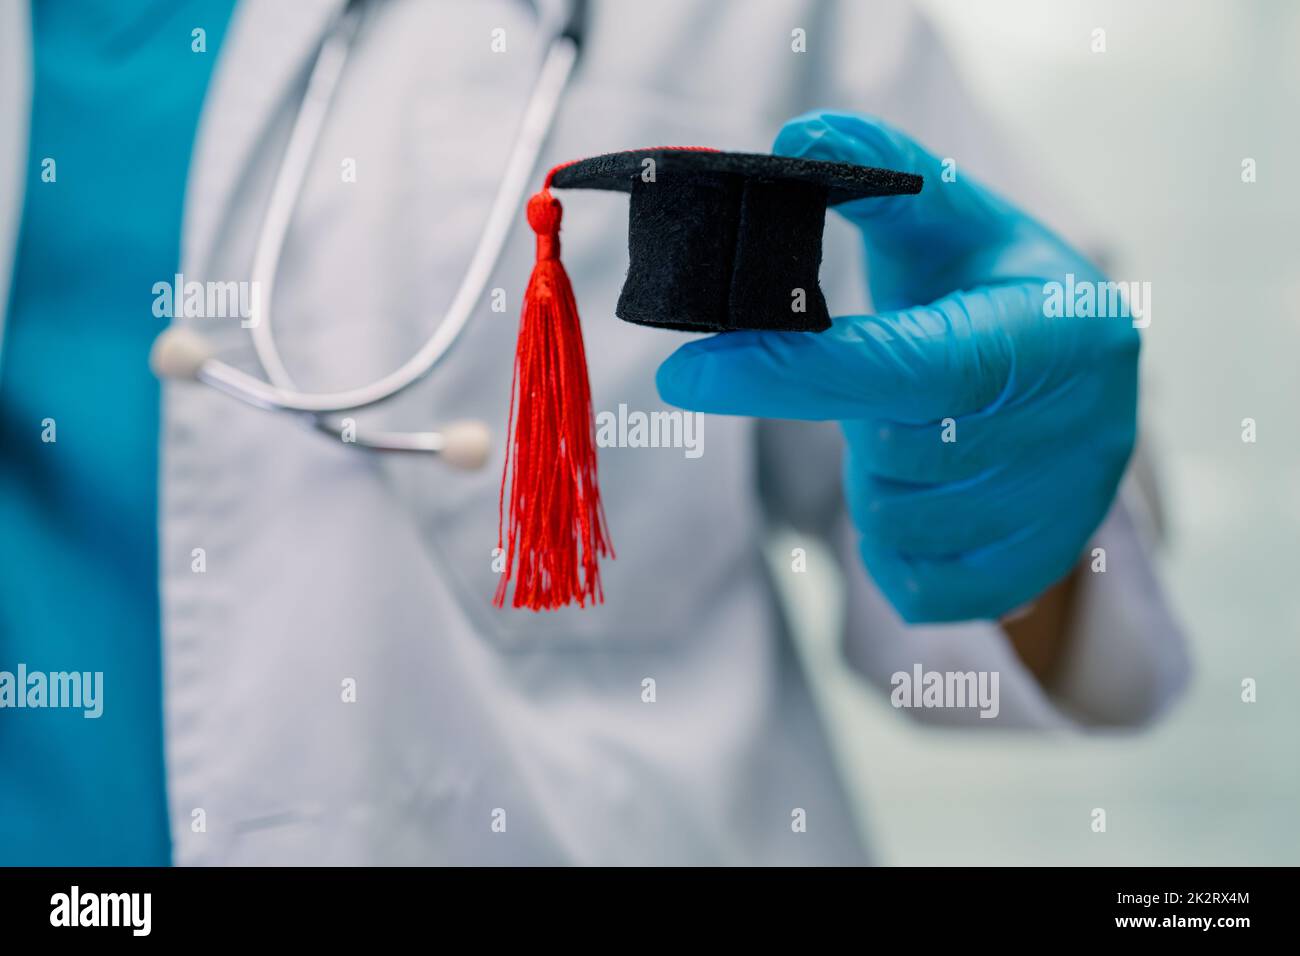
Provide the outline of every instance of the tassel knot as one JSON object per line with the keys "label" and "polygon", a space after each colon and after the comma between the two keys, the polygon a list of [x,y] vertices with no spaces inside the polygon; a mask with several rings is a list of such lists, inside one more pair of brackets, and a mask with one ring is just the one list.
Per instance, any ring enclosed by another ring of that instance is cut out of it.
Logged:
{"label": "tassel knot", "polygon": [[558,260],[560,256],[559,229],[562,218],[562,206],[547,188],[531,197],[527,205],[527,220],[537,237],[537,261]]}

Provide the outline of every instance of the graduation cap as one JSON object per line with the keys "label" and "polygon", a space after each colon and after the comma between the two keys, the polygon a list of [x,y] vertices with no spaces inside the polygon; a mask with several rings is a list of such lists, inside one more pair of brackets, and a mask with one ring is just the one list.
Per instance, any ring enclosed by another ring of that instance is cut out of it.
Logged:
{"label": "graduation cap", "polygon": [[561,208],[551,189],[602,189],[629,192],[629,270],[614,314],[635,324],[695,332],[720,332],[743,329],[818,333],[832,324],[818,280],[826,207],[861,198],[919,193],[922,177],[890,170],[797,158],[723,152],[703,147],[660,147],[604,155],[556,166],[527,205],[527,220],[537,236],[537,261],[526,290],[517,344],[499,512],[499,542],[506,563],[493,603],[504,607],[510,579],[516,580],[512,606],[541,610],[603,601],[597,560],[614,556],[597,484],[595,437],[586,359],[573,289],[559,259]]}

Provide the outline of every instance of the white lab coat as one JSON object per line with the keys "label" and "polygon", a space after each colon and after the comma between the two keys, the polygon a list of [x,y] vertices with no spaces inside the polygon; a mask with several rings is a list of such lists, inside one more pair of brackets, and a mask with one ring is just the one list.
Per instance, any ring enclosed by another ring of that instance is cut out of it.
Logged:
{"label": "white lab coat", "polygon": [[[1126,509],[1117,509],[1101,532],[1109,572],[1086,576],[1075,637],[1058,697],[1045,695],[992,624],[905,628],[859,565],[839,500],[836,428],[708,417],[702,458],[688,459],[680,449],[602,448],[600,477],[618,558],[606,565],[604,606],[540,615],[492,608],[498,485],[518,307],[534,249],[523,217],[491,285],[506,290],[506,315],[483,303],[452,360],[396,405],[355,415],[362,427],[419,429],[457,418],[480,418],[495,427],[494,457],[482,472],[456,472],[431,459],[370,455],[191,383],[165,386],[160,511],[167,771],[176,860],[181,864],[398,863],[842,863],[866,859],[759,551],[766,528],[781,521],[836,548],[847,582],[845,655],[876,683],[910,668],[1001,671],[1001,714],[979,728],[1140,722],[1159,712],[1184,681],[1184,653]],[[495,190],[547,36],[527,3],[379,0],[353,52],[288,239],[275,302],[280,343],[299,384],[312,390],[355,386],[395,367],[423,341],[455,291]],[[820,104],[879,113],[996,184],[1015,184],[926,25],[903,3],[658,3],[596,3],[584,59],[537,174],[560,161],[639,145],[700,144],[764,152],[783,119]],[[221,51],[198,136],[188,189],[181,265],[187,280],[247,280],[256,231],[314,49],[342,0],[242,0]],[[653,370],[682,338],[612,318],[625,267],[626,197],[579,192],[565,197],[564,257],[582,304],[596,409],[660,410]],[[21,204],[27,106],[26,0],[0,0],[0,262],[9,262]],[[831,225],[822,280],[834,313],[862,308],[859,251],[844,227]],[[251,367],[247,334],[235,320],[190,320],[232,360]],[[809,53],[791,52],[793,29],[806,30]],[[506,53],[491,52],[491,30],[505,28]],[[806,811],[806,833],[791,828],[793,809]],[[655,680],[655,703],[643,702],[644,679]],[[358,181],[342,181],[350,158]]]}

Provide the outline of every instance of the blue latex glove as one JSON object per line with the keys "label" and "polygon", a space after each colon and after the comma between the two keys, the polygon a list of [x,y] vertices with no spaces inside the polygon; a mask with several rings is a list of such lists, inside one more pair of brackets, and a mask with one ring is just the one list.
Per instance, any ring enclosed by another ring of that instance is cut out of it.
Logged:
{"label": "blue latex glove", "polygon": [[840,317],[822,334],[737,331],[691,342],[670,356],[657,372],[659,393],[667,403],[705,412],[773,418],[840,421],[847,443],[844,486],[867,569],[901,616],[910,623],[996,618],[1032,600],[1070,572],[1111,503],[1134,442],[1139,338],[1130,318],[1046,318],[1044,284],[1074,273],[1076,283],[1102,280],[1094,268],[1045,228],[960,173],[956,182],[943,182],[941,162],[910,139],[874,118],[818,111],[788,122],[776,138],[774,153],[904,170],[926,178],[920,195],[859,200],[836,208],[861,230],[870,267],[870,288],[878,314]]}

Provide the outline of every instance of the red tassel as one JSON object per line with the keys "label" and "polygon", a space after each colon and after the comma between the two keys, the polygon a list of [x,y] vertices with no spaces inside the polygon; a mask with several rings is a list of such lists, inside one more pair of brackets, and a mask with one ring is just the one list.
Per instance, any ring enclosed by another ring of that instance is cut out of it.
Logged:
{"label": "red tassel", "polygon": [[509,417],[506,459],[499,502],[499,545],[506,560],[493,604],[503,608],[512,576],[516,578],[512,606],[553,610],[576,601],[582,607],[604,601],[597,559],[613,554],[597,483],[597,463],[594,422],[583,339],[572,285],[559,259],[561,207],[550,191],[550,174],[544,187],[527,204],[527,220],[537,235],[537,260],[525,293],[516,351]]}

